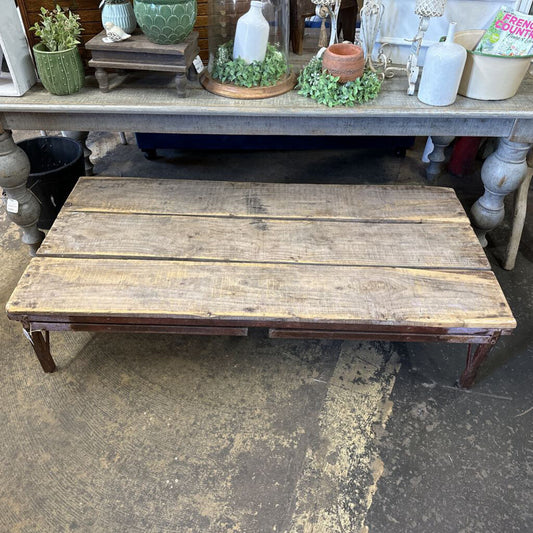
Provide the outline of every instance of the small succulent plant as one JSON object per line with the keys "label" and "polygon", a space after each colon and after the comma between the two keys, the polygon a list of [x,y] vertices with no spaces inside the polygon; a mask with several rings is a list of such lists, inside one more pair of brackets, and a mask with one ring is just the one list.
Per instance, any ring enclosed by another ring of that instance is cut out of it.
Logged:
{"label": "small succulent plant", "polygon": [[41,6],[40,15],[41,21],[36,23],[30,28],[41,41],[48,51],[52,52],[66,50],[78,45],[81,42],[77,39],[83,29],[79,21],[80,17],[69,10],[65,11],[57,4],[55,9],[50,11]]}

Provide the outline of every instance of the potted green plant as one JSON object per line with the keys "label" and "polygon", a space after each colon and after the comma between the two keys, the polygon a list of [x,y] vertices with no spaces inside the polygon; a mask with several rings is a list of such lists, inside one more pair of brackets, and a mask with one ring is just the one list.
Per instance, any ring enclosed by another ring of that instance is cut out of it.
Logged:
{"label": "potted green plant", "polygon": [[105,22],[111,22],[122,29],[127,33],[131,34],[135,30],[137,23],[131,2],[128,0],[102,0],[100,6],[102,9],[101,18],[103,27],[105,28]]}
{"label": "potted green plant", "polygon": [[74,93],[80,90],[84,83],[84,70],[79,51],[77,46],[79,42],[78,38],[82,30],[79,20],[80,16],[69,11],[64,11],[58,4],[55,9],[51,11],[41,7],[41,21],[30,28],[42,41],[33,47],[36,66],[40,78],[43,85],[50,93],[58,95],[65,95]]}

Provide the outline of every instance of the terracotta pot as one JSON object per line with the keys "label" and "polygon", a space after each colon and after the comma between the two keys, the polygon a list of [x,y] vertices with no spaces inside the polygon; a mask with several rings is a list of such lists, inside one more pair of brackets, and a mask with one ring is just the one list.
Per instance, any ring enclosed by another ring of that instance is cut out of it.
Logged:
{"label": "terracotta pot", "polygon": [[349,81],[353,81],[363,75],[365,62],[362,48],[350,43],[337,43],[329,46],[323,55],[323,67],[327,70],[330,75],[339,77],[339,82],[344,83]]}

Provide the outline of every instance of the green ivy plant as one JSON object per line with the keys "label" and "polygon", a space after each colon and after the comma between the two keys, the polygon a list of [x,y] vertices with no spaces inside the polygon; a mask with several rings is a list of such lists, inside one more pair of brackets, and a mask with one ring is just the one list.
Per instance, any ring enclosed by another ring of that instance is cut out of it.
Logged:
{"label": "green ivy plant", "polygon": [[69,49],[79,44],[78,37],[83,29],[79,22],[80,16],[69,11],[65,12],[58,4],[55,9],[50,11],[41,6],[41,23],[38,22],[29,29],[34,31],[36,35],[50,52],[60,51]]}
{"label": "green ivy plant", "polygon": [[331,75],[323,70],[321,58],[313,57],[308,64],[299,75],[297,88],[299,89],[298,94],[309,97],[320,103],[330,107],[339,106],[346,106],[350,107],[367,102],[376,98],[381,88],[381,79],[373,72],[367,69],[362,76],[354,81],[347,82],[343,84],[338,82],[339,78]]}
{"label": "green ivy plant", "polygon": [[276,84],[288,71],[288,65],[283,54],[274,45],[268,44],[265,59],[261,62],[255,61],[248,64],[241,58],[233,59],[232,55],[233,49],[233,41],[230,41],[218,47],[211,74],[213,78],[223,83],[231,83],[235,85],[244,87],[271,86]]}

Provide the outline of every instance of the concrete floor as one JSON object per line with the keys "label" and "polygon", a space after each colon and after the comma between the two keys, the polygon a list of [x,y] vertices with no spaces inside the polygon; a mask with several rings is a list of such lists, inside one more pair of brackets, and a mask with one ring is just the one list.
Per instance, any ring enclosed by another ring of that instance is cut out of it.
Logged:
{"label": "concrete floor", "polygon": [[[52,334],[52,348],[60,370],[51,376],[43,374],[18,324],[0,316],[0,356],[3,368],[0,378],[0,531],[46,532],[71,531],[281,532],[357,532],[367,526],[371,532],[524,532],[533,530],[531,477],[533,398],[531,379],[533,343],[533,218],[530,210],[515,271],[504,272],[497,263],[509,231],[505,225],[494,233],[487,252],[519,324],[514,335],[500,340],[471,392],[452,387],[464,364],[465,346],[457,345],[270,340],[258,332],[245,339],[198,337],[71,333]],[[218,179],[348,183],[423,183],[422,140],[402,159],[381,150],[242,152],[161,151],[163,158],[147,162],[129,135],[129,146],[120,145],[118,134],[100,133],[89,137],[98,174],[200,179]],[[0,219],[1,301],[6,301],[29,260],[15,227],[7,223],[3,211]],[[437,184],[454,186],[467,207],[481,192],[479,169],[463,180],[444,174]]]}

